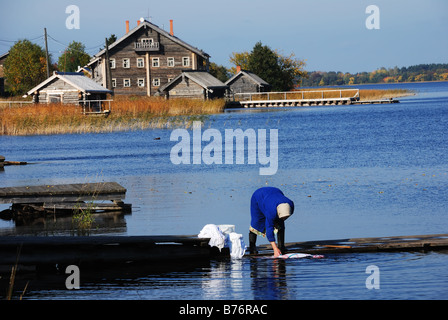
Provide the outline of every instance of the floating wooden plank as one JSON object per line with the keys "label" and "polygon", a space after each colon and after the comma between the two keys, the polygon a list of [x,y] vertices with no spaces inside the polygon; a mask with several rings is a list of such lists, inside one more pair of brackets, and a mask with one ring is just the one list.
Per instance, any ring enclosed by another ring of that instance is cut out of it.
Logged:
{"label": "floating wooden plank", "polygon": [[17,258],[20,265],[74,264],[79,265],[83,264],[136,262],[147,261],[167,261],[189,259],[209,258],[213,251],[207,244],[210,239],[193,236],[177,236],[166,235],[162,236],[50,236],[46,237],[26,236],[8,236],[0,237],[0,265],[14,265]]}
{"label": "floating wooden plank", "polygon": [[[288,253],[292,253],[297,252],[313,254],[346,253],[376,252],[395,251],[423,251],[448,249],[448,234],[435,234],[433,235],[424,235],[402,236],[384,237],[362,238],[354,238],[329,240],[312,241],[289,243],[286,246]],[[263,245],[258,247],[259,255],[271,255],[272,251],[270,245]]]}
{"label": "floating wooden plank", "polygon": [[51,202],[53,203],[71,201],[69,202],[100,200],[120,200],[125,198],[126,189],[117,183],[115,182],[102,182],[100,183],[68,184],[31,186],[14,187],[0,188],[0,203],[38,203]]}

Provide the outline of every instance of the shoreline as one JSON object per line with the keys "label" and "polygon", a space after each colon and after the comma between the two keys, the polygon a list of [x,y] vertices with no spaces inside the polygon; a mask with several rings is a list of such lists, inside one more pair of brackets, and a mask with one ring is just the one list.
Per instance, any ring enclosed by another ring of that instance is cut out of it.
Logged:
{"label": "shoreline", "polygon": [[[29,104],[22,106],[17,106],[0,108],[0,136],[20,136],[68,134],[105,133],[130,131],[150,129],[163,129],[183,127],[189,127],[194,121],[203,120],[211,115],[223,113],[226,109],[227,103],[222,99],[204,101],[188,99],[168,100],[152,97],[118,96],[112,103],[112,111],[108,116],[100,115],[83,115],[80,111],[81,107],[73,105],[65,105],[62,109],[60,104]],[[404,89],[360,89],[360,101],[386,99],[415,95],[415,92]]]}

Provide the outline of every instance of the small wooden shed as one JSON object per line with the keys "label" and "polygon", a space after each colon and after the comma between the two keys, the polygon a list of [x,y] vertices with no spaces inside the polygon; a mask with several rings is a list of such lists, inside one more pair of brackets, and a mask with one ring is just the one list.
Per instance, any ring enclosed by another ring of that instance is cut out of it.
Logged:
{"label": "small wooden shed", "polygon": [[159,89],[161,95],[163,95],[167,98],[186,98],[201,99],[205,100],[217,98],[223,98],[228,87],[222,82],[206,71],[185,71],[164,86]]}
{"label": "small wooden shed", "polygon": [[243,93],[264,92],[268,92],[271,90],[271,86],[264,80],[254,73],[250,71],[246,70],[242,70],[238,68],[238,73],[228,80],[225,84],[229,86],[230,91],[233,93]]}
{"label": "small wooden shed", "polygon": [[35,87],[33,89],[29,90],[27,94],[32,96],[35,103],[47,103],[80,104],[95,101],[104,100],[107,98],[107,94],[112,94],[112,91],[103,87],[91,79],[79,73],[69,72],[55,72],[52,76]]}

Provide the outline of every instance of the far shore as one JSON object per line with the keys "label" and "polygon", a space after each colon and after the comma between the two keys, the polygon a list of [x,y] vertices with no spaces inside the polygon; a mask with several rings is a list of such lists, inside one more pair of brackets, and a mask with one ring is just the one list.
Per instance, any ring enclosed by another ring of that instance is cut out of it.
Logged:
{"label": "far shore", "polygon": [[[0,135],[13,135],[17,136],[61,134],[96,133],[139,130],[153,128],[164,128],[187,127],[194,121],[203,120],[210,115],[222,113],[225,109],[226,103],[224,99],[219,99],[206,101],[191,99],[179,99],[165,100],[164,98],[150,97],[116,96],[111,104],[111,112],[108,116],[102,115],[88,116],[81,113],[81,107],[74,105],[65,105],[62,109],[60,104],[15,104],[11,107],[7,104],[0,104]],[[388,89],[384,90],[372,89],[360,89],[360,101],[371,100],[388,99],[414,95],[412,91],[401,89]],[[8,99],[2,101],[12,101]]]}

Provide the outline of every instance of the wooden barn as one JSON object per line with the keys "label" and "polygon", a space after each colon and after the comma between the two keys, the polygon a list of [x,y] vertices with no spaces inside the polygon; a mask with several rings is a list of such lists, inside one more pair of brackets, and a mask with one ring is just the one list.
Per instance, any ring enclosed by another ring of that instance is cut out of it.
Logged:
{"label": "wooden barn", "polygon": [[190,98],[207,100],[217,98],[223,98],[228,87],[222,82],[206,71],[184,71],[179,75],[160,89],[161,94],[168,98]]}
{"label": "wooden barn", "polygon": [[271,86],[266,81],[262,79],[257,75],[252,72],[247,70],[242,70],[239,66],[237,69],[237,74],[228,80],[225,84],[229,86],[230,91],[233,93],[243,93],[264,92],[268,92],[271,90]]}
{"label": "wooden barn", "polygon": [[30,90],[27,94],[32,96],[35,103],[47,103],[80,104],[86,104],[90,105],[90,102],[107,99],[107,95],[113,92],[103,87],[91,79],[81,74],[68,72],[64,73],[60,72],[54,72],[53,76],[44,81],[34,88]]}
{"label": "wooden barn", "polygon": [[136,27],[130,30],[129,21],[126,21],[126,34],[112,44],[95,55],[86,67],[92,69],[92,79],[106,87],[113,90],[114,94],[125,95],[143,95],[152,96],[161,94],[159,89],[186,70],[208,70],[209,60],[209,55],[174,36],[173,20],[170,21],[170,33],[143,19],[139,19]]}

